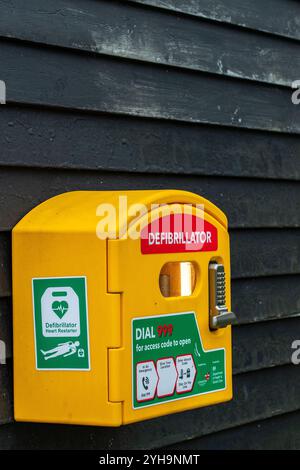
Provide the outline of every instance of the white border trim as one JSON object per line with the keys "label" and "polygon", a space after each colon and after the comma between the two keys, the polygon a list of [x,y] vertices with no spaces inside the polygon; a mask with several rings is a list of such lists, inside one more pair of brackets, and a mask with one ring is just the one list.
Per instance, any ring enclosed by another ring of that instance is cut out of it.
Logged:
{"label": "white border trim", "polygon": [[[32,278],[32,293],[33,315],[34,332],[35,354],[35,362],[36,370],[41,371],[80,371],[87,372],[91,370],[90,346],[89,333],[88,305],[87,292],[87,276],[63,276],[61,277],[40,277]],[[85,294],[86,316],[87,339],[88,351],[88,368],[79,368],[81,369],[73,368],[38,368],[37,363],[37,352],[36,335],[35,312],[34,284],[34,280],[48,280],[59,279],[84,279],[85,289]]]}
{"label": "white border trim", "polygon": [[[132,408],[135,410],[143,409],[144,408],[153,406],[164,405],[170,402],[192,398],[202,395],[208,395],[213,393],[217,393],[227,389],[227,380],[226,369],[227,371],[226,362],[227,362],[226,355],[226,348],[204,349],[200,332],[196,315],[195,311],[188,311],[186,312],[172,313],[157,315],[137,317],[131,319],[131,343],[132,347],[131,358],[132,380]],[[172,399],[168,399],[157,403],[147,404],[138,406],[134,406],[134,379],[133,356],[133,322],[136,320],[165,317],[166,316],[173,316],[184,315],[186,314],[193,314],[197,328],[200,340],[201,346],[204,352],[217,351],[224,350],[224,367],[225,383],[225,387],[215,390],[208,392],[202,392],[191,395],[186,396]]]}

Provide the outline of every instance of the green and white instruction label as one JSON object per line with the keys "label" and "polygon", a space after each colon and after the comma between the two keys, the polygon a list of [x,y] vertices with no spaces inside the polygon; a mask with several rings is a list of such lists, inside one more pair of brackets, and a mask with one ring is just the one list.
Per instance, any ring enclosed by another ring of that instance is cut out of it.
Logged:
{"label": "green and white instruction label", "polygon": [[86,277],[63,277],[61,278],[37,278],[33,279],[33,305],[35,334],[36,366],[38,370],[90,370],[87,302],[86,281]]}
{"label": "green and white instruction label", "polygon": [[226,385],[225,348],[204,351],[195,313],[193,312],[180,313],[149,317],[136,318],[132,320],[132,337],[133,407],[138,408],[175,400],[182,398],[224,390]]}

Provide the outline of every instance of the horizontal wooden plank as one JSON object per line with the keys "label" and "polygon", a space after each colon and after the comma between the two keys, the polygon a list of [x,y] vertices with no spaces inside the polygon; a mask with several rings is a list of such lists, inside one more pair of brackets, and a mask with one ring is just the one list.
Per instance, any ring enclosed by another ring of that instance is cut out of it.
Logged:
{"label": "horizontal wooden plank", "polygon": [[[9,445],[14,448],[65,449],[70,449],[75,447],[79,449],[97,449],[122,450],[162,448],[166,446],[238,426],[295,411],[300,408],[300,397],[299,393],[300,375],[296,366],[283,366],[239,375],[234,378],[234,398],[231,402],[163,417],[117,428],[107,428],[49,425],[22,423],[0,427],[0,448]],[[9,443],[6,437],[10,436]]]}
{"label": "horizontal wooden plank", "polygon": [[154,67],[150,64],[117,60],[102,56],[94,57],[59,49],[43,48],[3,40],[0,44],[1,58],[1,79],[7,83],[7,103],[26,104],[137,116],[197,123],[207,123],[235,127],[292,133],[300,133],[300,122],[298,118],[298,109],[291,101],[291,90],[281,87],[270,86],[247,81],[165,67]]}
{"label": "horizontal wooden plank", "polygon": [[233,328],[233,347],[232,351],[233,357],[233,370],[234,374],[238,374],[282,365],[290,364],[293,351],[291,347],[294,340],[300,340],[299,323],[299,317],[282,320],[271,321],[241,326],[237,326]]}
{"label": "horizontal wooden plank", "polygon": [[111,170],[147,173],[204,175],[266,178],[300,180],[300,141],[297,135],[252,131],[215,126],[197,125],[148,119],[128,118],[120,116],[101,115],[97,116],[84,113],[55,112],[51,110],[2,106],[0,116],[0,144],[1,148],[0,165],[23,166],[72,169]]}
{"label": "horizontal wooden plank", "polygon": [[260,421],[224,431],[205,436],[198,439],[184,441],[168,447],[163,450],[171,450],[275,450],[298,450],[300,447],[300,410],[294,412]]}
{"label": "horizontal wooden plank", "polygon": [[278,276],[247,279],[235,279],[232,283],[232,306],[233,310],[237,315],[239,324],[244,324],[277,319],[300,315],[300,276]]}
{"label": "horizontal wooden plank", "polygon": [[[8,361],[6,365],[0,364],[0,425],[11,422],[13,419],[13,403],[12,380],[12,361]],[[0,437],[0,450],[1,448],[1,439]],[[2,429],[2,426],[0,426],[0,429]]]}
{"label": "horizontal wooden plank", "polygon": [[244,0],[241,2],[238,0],[216,0],[129,0],[134,3],[153,6],[198,17],[248,28],[295,39],[300,39],[299,23],[300,13],[300,8],[299,3],[292,0]]}
{"label": "horizontal wooden plank", "polygon": [[27,2],[14,1],[10,2],[0,1],[1,14],[0,19],[0,36],[18,39],[90,52],[161,64],[275,84],[290,86],[296,77],[300,77],[300,61],[297,43],[264,35],[204,21],[188,16],[179,17],[158,9],[145,9],[123,2],[80,0],[56,0],[41,8],[39,0],[31,0],[29,7]]}
{"label": "horizontal wooden plank", "polygon": [[240,278],[289,274],[300,274],[300,230],[266,230],[235,230],[231,232],[231,252],[232,274],[233,278]]}
{"label": "horizontal wooden plank", "polygon": [[[283,182],[256,180],[244,180],[236,178],[218,178],[191,176],[131,173],[123,172],[114,172],[72,171],[22,168],[0,167],[0,230],[9,230],[31,209],[48,198],[64,192],[75,190],[94,190],[159,189],[184,189],[201,195],[210,200],[223,210],[227,216],[231,228],[300,228],[300,186],[295,182]],[[293,199],[290,204],[283,203],[290,199],[292,194]]]}

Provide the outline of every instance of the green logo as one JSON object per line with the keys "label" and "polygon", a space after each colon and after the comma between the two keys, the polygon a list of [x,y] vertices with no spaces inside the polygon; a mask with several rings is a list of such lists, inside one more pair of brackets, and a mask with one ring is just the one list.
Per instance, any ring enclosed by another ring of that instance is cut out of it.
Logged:
{"label": "green logo", "polygon": [[33,303],[35,330],[36,364],[38,370],[90,370],[89,359],[88,322],[86,283],[86,277],[64,277],[62,278],[39,278],[33,279]]}
{"label": "green logo", "polygon": [[52,309],[56,315],[60,318],[62,318],[68,310],[68,303],[64,301],[60,302],[59,301],[55,301],[52,305]]}

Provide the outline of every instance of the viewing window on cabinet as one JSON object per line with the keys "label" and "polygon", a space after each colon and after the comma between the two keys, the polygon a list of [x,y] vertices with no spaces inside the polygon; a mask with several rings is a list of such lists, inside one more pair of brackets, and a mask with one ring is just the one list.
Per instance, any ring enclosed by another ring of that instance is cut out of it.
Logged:
{"label": "viewing window on cabinet", "polygon": [[193,262],[167,262],[162,268],[160,272],[159,281],[160,291],[164,297],[184,297],[191,296],[195,288],[196,284],[196,270],[195,266]]}

